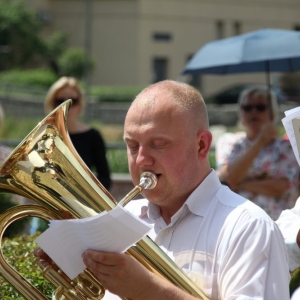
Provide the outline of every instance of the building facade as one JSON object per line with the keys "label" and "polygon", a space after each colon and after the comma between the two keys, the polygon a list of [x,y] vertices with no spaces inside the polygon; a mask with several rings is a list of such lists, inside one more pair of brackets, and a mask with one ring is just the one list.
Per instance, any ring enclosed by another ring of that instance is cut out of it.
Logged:
{"label": "building facade", "polygon": [[[226,86],[237,83],[266,83],[265,74],[243,74],[220,76],[201,76],[180,75],[183,68],[192,55],[207,42],[240,34],[263,28],[292,29],[300,30],[300,2],[296,0],[25,0],[31,7],[37,10],[39,15],[47,24],[47,31],[62,30],[68,34],[69,46],[85,48],[96,60],[96,67],[90,78],[90,83],[100,85],[137,85],[144,86],[163,79],[172,79],[188,82],[198,86],[205,96]],[[278,74],[273,74],[273,81]]]}

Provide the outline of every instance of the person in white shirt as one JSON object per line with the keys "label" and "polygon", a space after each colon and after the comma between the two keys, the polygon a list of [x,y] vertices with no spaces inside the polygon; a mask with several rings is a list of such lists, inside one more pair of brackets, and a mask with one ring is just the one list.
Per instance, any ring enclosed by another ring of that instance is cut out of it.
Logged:
{"label": "person in white shirt", "polygon": [[[283,237],[278,227],[262,209],[221,184],[215,172],[209,165],[208,155],[213,137],[209,131],[207,111],[201,94],[195,89],[187,84],[166,80],[152,85],[142,91],[133,102],[126,116],[124,130],[124,139],[127,145],[127,153],[130,172],[134,185],[138,184],[142,171],[152,171],[157,175],[158,183],[154,189],[141,192],[146,199],[132,201],[127,208],[153,226],[149,235],[200,287],[210,299],[278,299],[282,300],[289,299],[289,274],[287,257]],[[109,299],[114,294],[121,298],[136,300],[161,299],[184,300],[197,299],[151,272],[132,257],[124,254],[101,252],[90,249],[82,253],[83,260],[87,267],[99,280],[109,292],[104,299]],[[41,249],[34,254],[47,259]]]}
{"label": "person in white shirt", "polygon": [[298,198],[293,208],[282,211],[277,221],[276,222],[280,229],[284,237],[285,243],[287,248],[289,259],[289,268],[291,272],[300,267],[300,198]]}
{"label": "person in white shirt", "polygon": [[[281,231],[283,235],[286,247],[288,253],[289,263],[289,268],[290,272],[294,272],[298,268],[300,267],[300,196],[296,202],[294,207],[291,209],[283,210],[276,222]],[[297,276],[293,275],[293,280],[290,281],[294,283],[290,286],[292,297],[291,299],[296,300],[300,300],[300,288],[294,291],[295,287],[293,286],[297,284],[297,281],[300,285],[300,281],[298,282]]]}

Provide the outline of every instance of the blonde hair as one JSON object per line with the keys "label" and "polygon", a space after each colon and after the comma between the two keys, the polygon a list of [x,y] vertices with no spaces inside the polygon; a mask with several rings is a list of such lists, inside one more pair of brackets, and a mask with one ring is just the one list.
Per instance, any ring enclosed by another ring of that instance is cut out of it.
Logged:
{"label": "blonde hair", "polygon": [[[264,86],[254,86],[249,88],[248,88],[240,93],[238,102],[239,104],[239,108],[241,111],[242,104],[250,97],[252,97],[257,98],[262,96],[266,99],[268,100],[268,107],[271,109],[271,116],[272,116],[271,120],[276,124],[278,120],[278,116],[279,114],[278,109],[277,98],[274,92],[269,90],[268,87]],[[271,101],[269,101],[270,98]]]}
{"label": "blonde hair", "polygon": [[45,99],[44,106],[45,113],[48,114],[55,108],[53,103],[55,99],[58,92],[63,89],[67,87],[71,88],[77,92],[78,96],[79,103],[78,103],[81,107],[81,112],[83,111],[86,103],[86,100],[80,87],[78,82],[75,78],[63,76],[54,83],[52,85],[49,89]]}

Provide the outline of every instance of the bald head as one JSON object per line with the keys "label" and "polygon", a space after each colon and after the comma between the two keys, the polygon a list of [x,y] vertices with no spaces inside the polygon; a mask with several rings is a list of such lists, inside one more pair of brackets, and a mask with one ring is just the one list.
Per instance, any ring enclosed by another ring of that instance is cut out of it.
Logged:
{"label": "bald head", "polygon": [[127,145],[127,150],[129,169],[134,183],[138,184],[141,172],[150,170],[159,176],[158,186],[152,191],[145,191],[144,195],[162,207],[169,207],[172,213],[181,207],[189,195],[211,171],[208,158],[212,137],[208,129],[208,119],[205,104],[201,95],[197,90],[186,84],[168,80],[151,85],[142,91],[133,102],[127,113],[124,125],[124,140]]}
{"label": "bald head", "polygon": [[172,99],[178,106],[179,111],[186,114],[193,127],[198,129],[207,130],[209,126],[207,112],[205,104],[201,94],[194,88],[187,84],[174,81],[170,80],[165,80],[151,85],[143,90],[140,94],[139,93],[133,102],[130,109],[134,109],[134,107],[142,108],[146,110],[150,109],[158,104],[157,101],[163,101],[164,96],[169,99]]}

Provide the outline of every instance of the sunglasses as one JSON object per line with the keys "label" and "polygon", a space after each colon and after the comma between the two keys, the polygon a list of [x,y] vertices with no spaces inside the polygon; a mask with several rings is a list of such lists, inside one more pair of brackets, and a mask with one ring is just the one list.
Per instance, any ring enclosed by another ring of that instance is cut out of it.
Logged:
{"label": "sunglasses", "polygon": [[266,110],[268,106],[265,104],[259,104],[255,105],[245,105],[241,106],[241,109],[245,112],[249,112],[253,110],[255,110],[259,112],[263,112],[266,111]]}
{"label": "sunglasses", "polygon": [[67,100],[71,99],[72,101],[72,105],[77,105],[79,103],[79,99],[77,98],[69,98],[65,99],[59,98],[55,98],[57,99],[54,99],[53,103],[54,107],[57,107]]}

